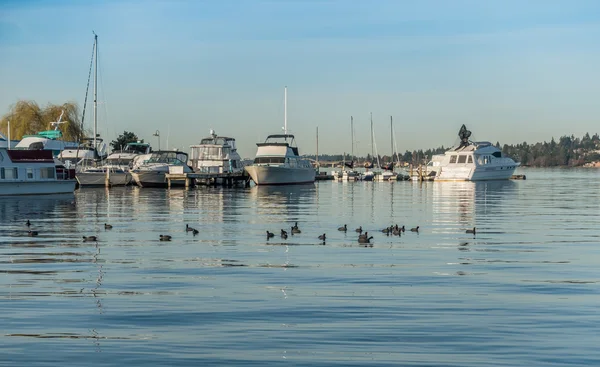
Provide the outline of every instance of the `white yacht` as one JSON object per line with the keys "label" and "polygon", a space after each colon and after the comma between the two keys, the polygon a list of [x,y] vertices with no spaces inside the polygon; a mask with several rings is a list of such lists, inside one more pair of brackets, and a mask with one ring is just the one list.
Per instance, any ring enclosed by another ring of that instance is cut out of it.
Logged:
{"label": "white yacht", "polygon": [[170,167],[177,166],[182,167],[182,173],[191,173],[194,171],[187,165],[188,155],[184,152],[173,150],[175,151],[158,151],[151,153],[150,157],[146,160],[137,168],[132,170],[131,174],[136,184],[141,187],[167,187],[166,174],[170,172]]}
{"label": "white yacht", "polygon": [[291,184],[314,183],[316,172],[309,160],[301,158],[296,144],[294,135],[288,134],[287,123],[287,87],[284,88],[284,134],[269,135],[264,143],[257,143],[258,148],[253,164],[244,167],[256,185],[278,185]]}
{"label": "white yacht", "polygon": [[195,172],[202,173],[216,174],[227,173],[238,173],[243,172],[244,168],[241,157],[237,151],[236,142],[234,138],[229,137],[219,136],[211,129],[209,137],[201,139],[200,144],[190,146],[190,158],[188,164]]}
{"label": "white yacht", "polygon": [[458,134],[461,140],[459,146],[451,148],[443,154],[434,155],[431,160],[427,165],[425,171],[420,173],[425,177],[436,180],[459,181],[472,181],[495,180],[509,179],[520,164],[509,157],[504,156],[501,151],[489,142],[476,142],[469,140],[471,133],[463,124]]}
{"label": "white yacht", "polygon": [[276,135],[269,135],[264,143],[257,143],[258,148],[255,159],[252,165],[244,167],[256,185],[277,185],[290,184],[313,183],[315,180],[315,170],[309,161],[300,157],[298,152],[298,148],[295,144],[295,140],[294,135],[288,134],[280,134]]}
{"label": "white yacht", "polygon": [[65,111],[62,111],[60,116],[56,122],[51,122],[50,126],[54,128],[50,130],[41,131],[36,134],[30,135],[24,135],[14,148],[20,150],[51,150],[53,154],[56,158],[64,149],[77,148],[78,144],[77,142],[67,141],[62,140],[63,135],[59,128],[60,125],[67,121],[61,121]]}
{"label": "white yacht", "polygon": [[132,182],[132,177],[130,171],[133,167],[134,159],[140,155],[149,155],[152,150],[149,143],[132,142],[127,144],[123,150],[114,151],[107,157],[102,166],[98,167],[88,167],[81,170],[76,176],[80,186],[115,186],[125,186]]}
{"label": "white yacht", "polygon": [[57,164],[50,150],[13,150],[6,147],[0,147],[0,196],[11,195],[54,194],[73,193],[76,183],[73,170],[64,169],[65,167]]}

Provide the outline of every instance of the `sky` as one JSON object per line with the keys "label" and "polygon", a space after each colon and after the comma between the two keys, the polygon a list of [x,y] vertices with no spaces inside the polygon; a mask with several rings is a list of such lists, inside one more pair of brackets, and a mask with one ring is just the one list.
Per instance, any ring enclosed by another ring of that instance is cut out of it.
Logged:
{"label": "sky", "polygon": [[[352,151],[351,115],[354,121],[354,153],[361,156],[371,152],[369,116],[372,112],[377,153],[390,154],[390,119],[392,115],[398,151],[455,145],[462,123],[473,132],[472,139],[510,144],[545,141],[565,135],[600,132],[600,72],[600,2],[593,0],[461,0],[285,1],[217,0],[203,1],[128,1],[0,0],[0,116],[19,100],[32,100],[41,105],[73,101],[83,106],[95,31],[99,39],[98,131],[109,142],[125,130],[134,132],[158,149],[158,138],[152,135],[159,131],[161,148],[187,149],[214,130],[217,134],[235,137],[242,157],[253,158],[257,142],[282,131],[284,116],[284,86],[288,87],[288,131],[295,135],[301,153],[315,154],[318,126],[320,155]],[[91,113],[86,112],[85,127],[92,130]]]}

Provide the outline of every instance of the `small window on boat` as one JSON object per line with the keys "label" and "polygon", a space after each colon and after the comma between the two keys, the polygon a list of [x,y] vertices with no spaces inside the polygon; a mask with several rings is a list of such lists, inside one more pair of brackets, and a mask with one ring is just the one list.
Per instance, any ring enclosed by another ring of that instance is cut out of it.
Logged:
{"label": "small window on boat", "polygon": [[459,155],[458,158],[458,163],[460,164],[464,164],[466,162],[467,156],[465,155]]}
{"label": "small window on boat", "polygon": [[285,163],[285,157],[256,157],[254,161],[255,164],[281,164]]}
{"label": "small window on boat", "polygon": [[4,168],[0,168],[0,179],[5,179],[5,170]]}
{"label": "small window on boat", "polygon": [[18,172],[17,168],[2,168],[2,173],[1,178],[4,179],[18,179]]}
{"label": "small window on boat", "polygon": [[450,163],[456,163],[457,159],[457,156],[456,155],[452,155],[450,158]]}
{"label": "small window on boat", "polygon": [[496,152],[492,153],[493,156],[497,158],[501,158],[501,152]]}
{"label": "small window on boat", "polygon": [[466,162],[472,164],[473,163],[473,159],[471,155],[469,155],[468,158],[468,162]]}
{"label": "small window on boat", "polygon": [[27,179],[31,179],[35,178],[33,176],[33,168],[27,168],[26,171],[27,175]]}
{"label": "small window on boat", "polygon": [[40,171],[40,176],[41,178],[50,179],[54,179],[55,177],[55,172],[54,168],[50,167],[46,167],[48,168],[41,168]]}

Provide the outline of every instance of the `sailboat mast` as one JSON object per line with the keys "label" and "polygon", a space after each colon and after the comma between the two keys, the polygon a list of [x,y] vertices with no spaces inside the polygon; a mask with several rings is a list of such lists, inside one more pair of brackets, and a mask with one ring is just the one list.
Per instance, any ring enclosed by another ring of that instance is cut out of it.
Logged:
{"label": "sailboat mast", "polygon": [[285,86],[284,89],[284,134],[287,134],[287,86]]}
{"label": "sailboat mast", "polygon": [[390,116],[390,129],[391,147],[391,163],[392,171],[393,173],[394,165],[394,158],[393,160],[394,149],[393,138],[394,140],[393,131],[393,127],[392,116]]}
{"label": "sailboat mast", "polygon": [[354,144],[354,135],[353,120],[353,116],[351,116],[351,144],[352,142],[351,149],[351,159],[353,163],[354,155],[354,150],[353,152]]}
{"label": "sailboat mast", "polygon": [[93,149],[96,149],[97,125],[97,78],[98,56],[98,37],[94,32],[95,39],[94,54],[95,52],[94,62],[95,60],[94,71],[94,99],[93,104],[94,124]]}
{"label": "sailboat mast", "polygon": [[374,151],[373,134],[373,127],[372,112],[370,113],[371,131],[371,139],[372,155],[371,154],[373,160],[374,157]]}
{"label": "sailboat mast", "polygon": [[319,140],[318,125],[316,128],[316,161],[317,169],[319,169]]}

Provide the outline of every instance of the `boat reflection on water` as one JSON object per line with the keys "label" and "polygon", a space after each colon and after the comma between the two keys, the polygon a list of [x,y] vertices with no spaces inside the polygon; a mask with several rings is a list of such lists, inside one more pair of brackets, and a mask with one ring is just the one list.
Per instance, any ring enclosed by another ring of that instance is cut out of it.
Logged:
{"label": "boat reflection on water", "polygon": [[463,228],[471,228],[494,222],[507,215],[515,215],[510,210],[511,205],[507,204],[512,198],[517,190],[519,183],[509,180],[496,180],[498,181],[460,182],[433,182],[427,184],[432,186],[432,219],[442,228],[449,224],[458,222]]}
{"label": "boat reflection on water", "polygon": [[70,213],[75,216],[74,210],[65,210],[65,208],[71,208],[75,203],[75,195],[72,193],[65,194],[43,195],[28,195],[8,197],[3,197],[0,201],[0,220],[4,223],[23,220],[23,222],[40,218],[47,219],[55,212],[60,211],[62,219]]}
{"label": "boat reflection on water", "polygon": [[[308,184],[291,185],[277,186],[255,186],[250,189],[250,200],[256,202],[256,207],[259,215],[279,215],[277,214],[293,215],[285,220],[296,220],[302,207],[316,204],[318,198],[316,186],[312,183]],[[274,218],[274,220],[281,221],[283,218]]]}

